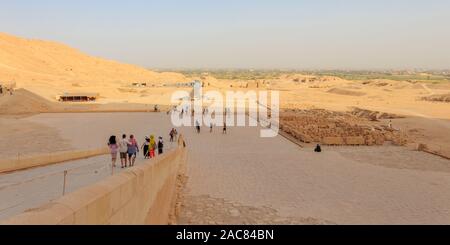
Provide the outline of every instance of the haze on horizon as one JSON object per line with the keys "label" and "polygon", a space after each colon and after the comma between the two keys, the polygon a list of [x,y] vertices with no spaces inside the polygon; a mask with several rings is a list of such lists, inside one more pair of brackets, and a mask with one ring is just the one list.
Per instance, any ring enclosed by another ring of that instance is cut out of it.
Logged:
{"label": "haze on horizon", "polygon": [[450,14],[450,0],[345,0],[341,1],[329,0],[248,0],[244,1],[234,0],[222,1],[192,0],[188,1],[178,0],[98,0],[94,1],[82,0],[72,1],[42,0],[38,1],[17,0],[1,2],[0,7],[0,31],[23,37],[57,41],[69,45],[89,54],[152,68],[177,69],[206,68],[211,69],[232,68],[279,69],[408,69],[413,68],[450,69]]}

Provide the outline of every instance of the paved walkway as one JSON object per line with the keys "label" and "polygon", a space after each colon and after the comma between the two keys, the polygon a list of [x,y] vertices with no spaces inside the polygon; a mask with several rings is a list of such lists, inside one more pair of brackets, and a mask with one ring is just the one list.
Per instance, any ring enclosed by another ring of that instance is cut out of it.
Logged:
{"label": "paved walkway", "polygon": [[[450,224],[450,161],[421,152],[412,152],[400,147],[387,147],[325,148],[323,154],[314,154],[311,149],[301,149],[282,137],[265,139],[259,138],[259,128],[230,128],[227,135],[222,134],[219,127],[211,134],[205,130],[199,135],[191,128],[179,129],[185,135],[189,149],[188,171],[189,179],[185,195],[185,201],[180,223],[187,224],[205,224],[214,223],[237,224],[432,224]],[[135,133],[140,139],[149,133],[166,136],[172,126],[167,115],[141,113],[119,114],[74,114],[40,115],[29,120],[57,129],[63,139],[72,142],[73,147],[96,148],[105,144],[110,134]],[[28,208],[33,208],[43,201],[59,197],[62,191],[62,174],[39,180],[40,185],[32,182],[23,186],[0,189],[0,208],[8,210],[0,213],[0,219]],[[71,163],[77,167],[90,164],[90,161],[100,161],[85,169],[92,174],[76,178],[78,186],[69,181],[69,189],[72,190],[96,181],[108,175],[110,170],[101,171],[110,160],[101,158]],[[10,176],[0,175],[0,188],[33,177],[60,171],[68,166],[55,165],[48,168],[40,168],[16,173]]]}
{"label": "paved walkway", "polygon": [[[321,154],[312,153],[313,149],[302,149],[281,137],[266,139],[259,138],[259,130],[255,128],[238,128],[230,130],[228,135],[203,133],[199,135],[192,134],[186,137],[190,139],[189,172],[185,210],[180,219],[181,224],[207,224],[212,222],[234,224],[257,223],[274,224],[281,223],[290,224],[294,221],[300,224],[332,223],[341,224],[450,224],[450,193],[447,188],[450,184],[450,162],[435,156],[419,152],[412,152],[402,147],[361,147],[325,148],[325,152]],[[256,210],[266,210],[268,215],[263,215]],[[256,208],[255,212],[248,211],[247,207]]]}

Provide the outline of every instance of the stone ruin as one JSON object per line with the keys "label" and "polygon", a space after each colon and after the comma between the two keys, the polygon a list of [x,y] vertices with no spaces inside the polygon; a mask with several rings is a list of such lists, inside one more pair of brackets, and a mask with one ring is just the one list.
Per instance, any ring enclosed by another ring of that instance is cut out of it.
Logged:
{"label": "stone ruin", "polygon": [[394,114],[380,112],[376,111],[372,111],[355,107],[351,113],[351,114],[360,118],[364,118],[369,120],[372,121],[377,121],[385,119],[394,119],[403,118],[405,117]]}
{"label": "stone ruin", "polygon": [[439,102],[450,103],[450,93],[446,94],[441,94],[433,95],[420,98],[424,101],[435,102]]}
{"label": "stone ruin", "polygon": [[375,126],[371,125],[369,120],[355,116],[349,113],[345,113],[322,110],[309,110],[305,111],[299,110],[295,110],[283,113],[280,118],[280,129],[303,143],[320,143],[324,145],[334,145],[338,146],[342,145],[365,146],[383,145],[384,143],[389,141],[396,145],[407,145],[407,137],[400,132],[385,126]]}

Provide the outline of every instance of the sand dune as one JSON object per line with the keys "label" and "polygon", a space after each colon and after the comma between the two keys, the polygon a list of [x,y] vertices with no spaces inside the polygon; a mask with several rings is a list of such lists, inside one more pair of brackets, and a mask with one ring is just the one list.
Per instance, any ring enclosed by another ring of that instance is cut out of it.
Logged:
{"label": "sand dune", "polygon": [[126,85],[135,82],[145,82],[149,84],[157,84],[169,81],[183,81],[187,79],[182,75],[175,73],[161,73],[153,72],[143,68],[127,64],[123,64],[113,61],[89,56],[77,50],[59,43],[45,41],[24,39],[5,34],[0,32],[0,81],[16,81],[18,88],[26,88],[43,96],[48,98],[52,98],[59,93],[76,89],[78,91],[88,91],[92,90],[96,87],[102,87]]}
{"label": "sand dune", "polygon": [[48,112],[57,109],[58,105],[47,100],[39,96],[24,89],[16,90],[13,96],[0,96],[0,113],[5,114],[27,114],[44,112]]}
{"label": "sand dune", "polygon": [[347,89],[334,88],[330,90],[327,92],[329,93],[341,95],[350,96],[364,96],[367,94],[362,92],[349,90]]}

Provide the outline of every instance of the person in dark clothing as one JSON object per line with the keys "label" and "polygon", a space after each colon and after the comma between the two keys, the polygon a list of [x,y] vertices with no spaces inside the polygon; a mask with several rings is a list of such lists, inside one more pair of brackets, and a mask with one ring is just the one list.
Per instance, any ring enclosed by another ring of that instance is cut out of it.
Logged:
{"label": "person in dark clothing", "polygon": [[200,124],[197,120],[196,123],[196,130],[199,135],[201,133],[201,129]]}
{"label": "person in dark clothing", "polygon": [[175,133],[175,129],[173,127],[172,130],[171,129],[169,136],[170,134],[170,142],[174,142]]}
{"label": "person in dark clothing", "polygon": [[223,134],[227,134],[227,125],[228,124],[224,123],[223,130]]}
{"label": "person in dark clothing", "polygon": [[147,137],[146,136],[145,141],[141,148],[143,149],[144,158],[147,159],[151,158],[150,157],[150,139],[151,138]]}
{"label": "person in dark clothing", "polygon": [[322,151],[322,149],[320,145],[318,144],[315,149],[316,154],[317,153],[321,153]]}
{"label": "person in dark clothing", "polygon": [[163,154],[163,150],[164,146],[163,138],[161,137],[159,137],[158,148],[158,153],[159,155]]}

